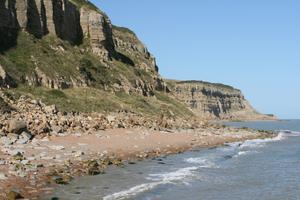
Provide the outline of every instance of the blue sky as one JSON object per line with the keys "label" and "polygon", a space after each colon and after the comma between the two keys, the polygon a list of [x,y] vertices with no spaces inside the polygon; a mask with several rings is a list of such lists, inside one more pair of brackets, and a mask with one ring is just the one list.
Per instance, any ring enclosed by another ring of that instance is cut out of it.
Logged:
{"label": "blue sky", "polygon": [[282,118],[300,118],[300,0],[253,0],[249,1],[233,0],[109,0],[92,0],[98,7],[108,14],[114,24],[132,29],[146,45],[155,56],[162,76],[166,78],[185,80],[189,79],[223,83],[231,85],[242,90],[246,97],[258,111],[265,113],[273,113]]}

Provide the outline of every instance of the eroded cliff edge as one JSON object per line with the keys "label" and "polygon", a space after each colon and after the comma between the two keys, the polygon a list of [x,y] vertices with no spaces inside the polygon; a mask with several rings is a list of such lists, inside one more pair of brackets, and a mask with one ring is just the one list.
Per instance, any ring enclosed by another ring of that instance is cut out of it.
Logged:
{"label": "eroded cliff edge", "polygon": [[183,103],[189,108],[198,116],[201,118],[210,119],[237,120],[274,120],[277,118],[272,115],[266,115],[262,114],[255,110],[245,98],[241,91],[232,87],[227,85],[211,83],[200,81],[181,81],[169,80],[167,81],[172,91],[172,95],[177,99]]}

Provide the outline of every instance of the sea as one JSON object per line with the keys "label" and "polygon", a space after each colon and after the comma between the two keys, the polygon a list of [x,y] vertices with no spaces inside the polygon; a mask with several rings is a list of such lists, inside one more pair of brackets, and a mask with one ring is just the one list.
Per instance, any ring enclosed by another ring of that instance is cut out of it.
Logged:
{"label": "sea", "polygon": [[181,154],[141,161],[134,164],[127,164],[123,168],[115,167],[109,168],[104,175],[76,178],[71,184],[57,188],[52,197],[63,200],[300,200],[300,120],[283,120],[279,121],[249,122],[237,122],[225,123],[229,126],[240,127],[248,127],[258,129],[278,131],[278,136],[271,139],[259,139],[242,142],[230,143],[218,148],[202,149],[188,152]]}

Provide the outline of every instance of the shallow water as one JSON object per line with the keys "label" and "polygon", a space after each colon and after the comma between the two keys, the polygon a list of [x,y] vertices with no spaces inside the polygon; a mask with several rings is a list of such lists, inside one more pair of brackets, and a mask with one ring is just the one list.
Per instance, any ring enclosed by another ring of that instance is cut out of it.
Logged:
{"label": "shallow water", "polygon": [[257,140],[247,141],[243,143],[232,143],[220,148],[215,148],[198,151],[194,151],[172,156],[139,162],[134,165],[128,165],[124,168],[110,168],[105,175],[78,178],[69,185],[58,188],[53,196],[58,197],[64,200],[97,200],[101,199],[106,200],[124,199],[149,200],[173,200],[177,199],[194,200],[232,200],[236,199],[243,200],[300,200],[300,120],[292,120],[290,121],[266,122],[229,123],[229,125],[270,130],[291,130],[289,131],[282,131],[275,139]]}

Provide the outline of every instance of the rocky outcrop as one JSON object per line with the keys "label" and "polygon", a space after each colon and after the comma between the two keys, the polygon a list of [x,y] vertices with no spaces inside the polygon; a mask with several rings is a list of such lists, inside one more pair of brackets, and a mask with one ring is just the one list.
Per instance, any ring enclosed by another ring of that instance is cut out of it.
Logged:
{"label": "rocky outcrop", "polygon": [[16,85],[16,84],[13,80],[6,72],[2,66],[0,64],[0,88],[4,88],[15,87]]}
{"label": "rocky outcrop", "polygon": [[52,78],[46,75],[42,70],[37,67],[36,67],[33,73],[33,74],[30,75],[25,77],[25,79],[27,82],[29,86],[42,86],[53,89],[65,89],[73,87],[87,87],[88,85],[88,81],[81,77],[78,77],[78,79],[70,79],[66,77],[56,74],[56,78]]}
{"label": "rocky outcrop", "polygon": [[114,26],[113,28],[114,40],[115,43],[118,50],[124,54],[129,56],[131,57],[138,58],[140,62],[136,64],[138,67],[147,71],[153,72],[153,73],[158,71],[158,70],[155,59],[144,45],[137,37],[134,32],[126,28]]}
{"label": "rocky outcrop", "polygon": [[85,8],[81,8],[81,16],[80,23],[85,37],[89,37],[91,45],[93,52],[103,58],[107,58],[113,56],[113,54],[115,54],[113,38],[112,33],[112,26],[110,21],[108,17],[104,14],[99,11],[96,11]]}
{"label": "rocky outcrop", "polygon": [[30,33],[36,37],[41,38],[46,35],[51,34],[55,35],[64,40],[66,40],[73,44],[80,44],[83,42],[84,36],[89,39],[94,52],[105,58],[107,58],[113,50],[113,46],[111,26],[110,22],[106,15],[99,11],[92,10],[82,6],[81,8],[71,1],[67,0],[3,0],[0,4],[0,21],[1,47],[7,47],[15,45],[18,31],[22,30]]}
{"label": "rocky outcrop", "polygon": [[244,97],[240,90],[233,88],[233,87],[220,84],[216,84],[198,81],[169,81],[170,85],[172,85],[172,95],[179,100],[184,103],[196,114],[201,118],[212,119],[244,120],[265,119],[276,119],[272,116],[263,115],[256,111],[249,103]]}
{"label": "rocky outcrop", "polygon": [[[151,79],[148,84],[152,87],[150,91],[156,90],[165,91],[169,91],[166,83],[160,76],[158,72],[158,68],[155,57],[150,53],[146,47],[138,38],[135,33],[130,30],[126,28],[122,27],[113,26],[113,37],[116,49],[124,56],[124,55],[130,58],[134,58],[135,62],[134,65],[138,68],[147,73],[151,75]],[[146,84],[142,79],[143,84],[147,86],[147,81]],[[136,84],[136,86],[140,87],[140,84]]]}

